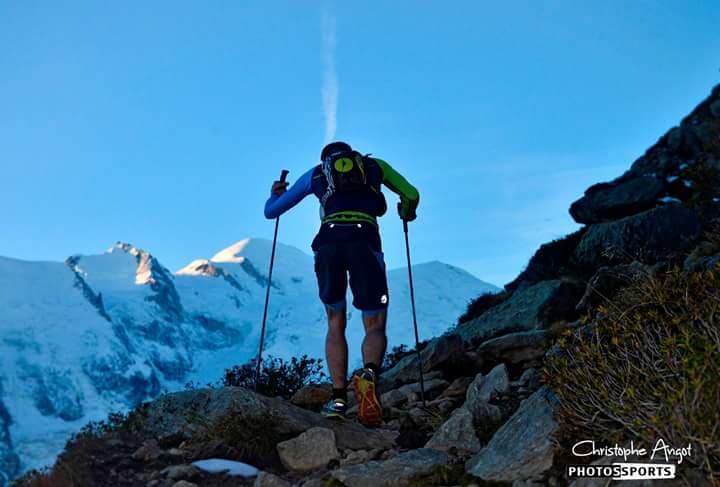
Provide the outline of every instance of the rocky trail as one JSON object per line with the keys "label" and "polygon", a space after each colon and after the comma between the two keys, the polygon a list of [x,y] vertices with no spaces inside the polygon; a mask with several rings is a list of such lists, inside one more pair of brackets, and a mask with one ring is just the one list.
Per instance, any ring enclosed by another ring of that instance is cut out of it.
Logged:
{"label": "rocky trail", "polygon": [[[383,374],[379,388],[387,422],[378,429],[367,429],[353,420],[354,407],[347,422],[326,421],[317,412],[330,393],[328,384],[309,385],[298,391],[290,401],[258,395],[244,388],[196,389],[166,395],[141,407],[113,428],[79,437],[69,445],[46,476],[26,477],[19,485],[90,485],[180,487],[205,486],[345,486],[349,487],[434,485],[593,486],[607,485],[612,481],[567,479],[565,465],[583,460],[573,459],[557,437],[559,397],[546,382],[546,359],[559,353],[556,338],[588,332],[597,305],[607,301],[634,275],[678,267],[688,272],[714,268],[720,260],[720,245],[703,239],[704,231],[716,223],[720,212],[720,87],[716,87],[711,96],[664,136],[615,181],[592,186],[569,210],[583,228],[566,238],[541,246],[524,272],[500,293],[481,297],[471,305],[458,326],[431,340],[422,350],[428,404],[420,401],[416,356],[408,355]],[[261,474],[251,477],[210,474],[192,466],[192,462],[210,458],[238,460],[259,468]],[[693,464],[684,466],[679,477],[662,485],[714,485]],[[649,485],[627,482],[622,485]]]}

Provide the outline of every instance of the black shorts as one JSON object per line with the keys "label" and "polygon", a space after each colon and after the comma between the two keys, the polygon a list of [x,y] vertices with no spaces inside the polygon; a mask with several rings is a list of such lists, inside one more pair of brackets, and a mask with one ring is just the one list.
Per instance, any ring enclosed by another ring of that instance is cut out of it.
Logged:
{"label": "black shorts", "polygon": [[312,244],[315,257],[315,270],[318,281],[320,299],[328,306],[337,309],[344,307],[349,275],[349,282],[353,297],[353,307],[363,311],[378,311],[388,308],[388,294],[386,272],[379,233],[374,225],[367,223],[339,224],[335,223],[327,223],[322,225]]}

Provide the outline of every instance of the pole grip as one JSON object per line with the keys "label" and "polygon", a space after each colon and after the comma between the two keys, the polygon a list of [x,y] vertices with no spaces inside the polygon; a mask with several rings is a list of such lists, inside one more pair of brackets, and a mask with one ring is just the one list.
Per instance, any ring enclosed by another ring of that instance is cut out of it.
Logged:
{"label": "pole grip", "polygon": [[289,173],[289,171],[284,169],[281,172],[280,181],[284,183],[285,181],[286,183],[286,179]]}

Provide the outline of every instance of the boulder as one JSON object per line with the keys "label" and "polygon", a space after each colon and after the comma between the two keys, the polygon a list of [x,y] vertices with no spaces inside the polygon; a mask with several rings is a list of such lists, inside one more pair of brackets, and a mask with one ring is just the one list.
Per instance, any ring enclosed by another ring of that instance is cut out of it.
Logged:
{"label": "boulder", "polygon": [[658,198],[665,193],[667,183],[665,179],[661,179],[653,175],[641,175],[633,178],[621,178],[611,183],[605,183],[592,186],[585,192],[584,196],[572,204],[569,211],[575,221],[582,224],[591,224],[605,222],[636,214],[656,206]]}
{"label": "boulder", "polygon": [[487,481],[510,482],[518,480],[535,479],[542,476],[551,468],[554,458],[552,436],[559,427],[553,416],[559,400],[555,394],[543,387],[521,403],[517,411],[494,435],[486,447],[468,461],[465,466],[468,473]]}
{"label": "boulder", "polygon": [[533,360],[542,357],[545,353],[550,341],[549,333],[544,330],[533,330],[535,331],[520,332],[512,333],[483,342],[477,351],[483,358],[485,362],[503,362],[512,364],[516,364]]}
{"label": "boulder", "polygon": [[373,461],[363,464],[340,468],[332,471],[330,475],[347,487],[364,487],[407,486],[413,478],[428,474],[439,465],[446,465],[450,459],[446,453],[428,448],[421,448],[401,453],[385,461]]}
{"label": "boulder", "polygon": [[[461,339],[457,335],[450,333],[433,339],[422,349],[421,354],[424,372],[429,372],[439,368],[447,362],[461,354],[463,350],[463,344]],[[381,381],[388,383],[403,383],[416,382],[418,379],[418,373],[417,354],[414,353],[403,358],[392,368],[382,374]]]}
{"label": "boulder", "polygon": [[277,449],[280,459],[284,466],[290,470],[298,472],[308,472],[325,466],[332,460],[338,459],[340,455],[336,445],[335,435],[333,431],[326,428],[315,427],[308,430],[297,437],[277,444]]}
{"label": "boulder", "polygon": [[495,367],[486,375],[479,373],[475,378],[468,388],[466,395],[466,406],[472,410],[473,405],[479,402],[486,403],[510,391],[510,383],[507,368],[504,364],[500,364]]}
{"label": "boulder", "polygon": [[438,399],[452,398],[465,396],[468,387],[473,381],[474,377],[459,377],[452,382],[441,394]]}
{"label": "boulder", "polygon": [[283,479],[274,474],[263,471],[259,473],[254,482],[252,487],[291,487],[291,484]]}
{"label": "boulder", "polygon": [[567,311],[557,312],[559,308],[575,308],[577,301],[566,297],[570,285],[562,280],[549,280],[516,290],[509,299],[491,308],[478,317],[459,326],[454,331],[466,342],[479,343],[506,334],[521,331],[527,331],[541,328],[550,321],[557,321],[558,315],[565,315]]}
{"label": "boulder", "polygon": [[[295,406],[280,398],[269,398],[240,387],[228,387],[220,389],[194,389],[164,395],[148,404],[142,411],[141,426],[148,435],[159,438],[168,437],[177,437],[181,439],[189,439],[203,430],[203,424],[213,422],[230,413],[248,419],[273,417],[273,435],[291,438],[313,427],[325,427],[334,431],[338,448],[346,449],[358,449],[389,448],[393,446],[397,433],[384,430],[370,430],[355,422],[339,422],[326,419],[317,414]],[[192,417],[203,417],[203,422],[192,421]]]}
{"label": "boulder", "polygon": [[332,386],[329,384],[317,385],[319,384],[310,384],[299,389],[291,398],[291,403],[302,408],[315,411],[319,411],[325,403],[331,399],[332,395]]}
{"label": "boulder", "polygon": [[182,464],[178,465],[169,466],[165,468],[161,471],[161,475],[167,478],[172,480],[191,479],[196,478],[200,476],[200,471],[195,467],[191,465]]}
{"label": "boulder", "polygon": [[142,445],[132,454],[132,459],[140,461],[147,462],[155,460],[159,458],[162,452],[158,444],[157,440],[153,439],[149,439],[144,441]]}
{"label": "boulder", "polygon": [[[419,382],[408,384],[396,389],[387,392],[381,395],[380,400],[381,404],[385,407],[394,407],[404,402],[408,401],[409,397],[414,394],[420,394],[421,390],[421,386]],[[430,394],[440,389],[444,389],[449,385],[448,382],[442,379],[432,379],[424,381],[425,394]]]}
{"label": "boulder", "polygon": [[445,451],[453,449],[462,452],[476,453],[480,450],[481,446],[474,429],[473,415],[466,407],[460,407],[454,411],[450,418],[436,431],[424,447]]}
{"label": "boulder", "polygon": [[668,259],[690,248],[699,235],[700,227],[698,216],[694,211],[678,204],[670,204],[612,222],[593,225],[588,229],[575,250],[574,259],[580,266],[590,269],[597,269],[605,265],[615,265],[637,260],[646,264],[651,264]]}

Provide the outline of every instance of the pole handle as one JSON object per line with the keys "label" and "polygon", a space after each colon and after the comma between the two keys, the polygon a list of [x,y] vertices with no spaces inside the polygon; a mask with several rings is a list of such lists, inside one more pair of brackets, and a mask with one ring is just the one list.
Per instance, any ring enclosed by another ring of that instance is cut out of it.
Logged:
{"label": "pole handle", "polygon": [[289,173],[289,171],[285,169],[284,169],[281,171],[280,182],[286,182],[286,179]]}

